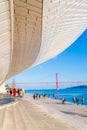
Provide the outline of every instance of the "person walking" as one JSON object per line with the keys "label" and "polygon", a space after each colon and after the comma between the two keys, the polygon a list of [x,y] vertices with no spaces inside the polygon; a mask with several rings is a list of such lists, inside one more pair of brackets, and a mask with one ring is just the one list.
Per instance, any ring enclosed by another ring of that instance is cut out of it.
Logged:
{"label": "person walking", "polygon": [[75,100],[76,100],[74,96],[72,99],[72,100],[75,105]]}
{"label": "person walking", "polygon": [[64,97],[62,97],[62,104],[65,104],[65,100],[66,101]]}

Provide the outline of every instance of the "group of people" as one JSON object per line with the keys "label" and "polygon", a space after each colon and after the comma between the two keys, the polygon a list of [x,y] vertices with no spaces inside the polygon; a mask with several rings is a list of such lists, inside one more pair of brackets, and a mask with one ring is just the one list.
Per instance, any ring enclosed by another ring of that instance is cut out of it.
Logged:
{"label": "group of people", "polygon": [[19,89],[18,87],[18,89],[14,88],[10,88],[9,92],[7,92],[11,95],[9,96],[13,95],[15,97],[16,96],[23,97],[24,96],[24,92],[22,88]]}
{"label": "group of people", "polygon": [[40,99],[42,96],[43,98],[48,97],[49,99],[50,95],[50,94],[47,95],[46,93],[42,94],[36,93],[37,94],[33,94],[33,99]]}
{"label": "group of people", "polygon": [[[72,100],[73,103],[78,105],[79,103],[83,105],[84,103],[84,97],[79,98],[77,97],[73,97]],[[42,95],[43,99],[44,97],[48,97],[49,99],[50,95],[49,93],[48,95],[44,93],[45,94],[40,95],[42,94],[37,93],[35,94],[33,94],[33,99],[35,100],[36,99],[40,99]],[[62,98],[62,104],[65,104],[66,99],[63,97]],[[53,98],[56,99],[54,95],[53,94]]]}
{"label": "group of people", "polygon": [[78,106],[79,102],[83,105],[84,103],[84,97],[81,97],[80,99],[77,97],[73,97],[72,100],[75,105],[75,102]]}
{"label": "group of people", "polygon": [[41,96],[38,92],[37,94],[33,94],[33,98],[34,100],[39,98],[39,100]]}
{"label": "group of people", "polygon": [[[83,105],[84,103],[84,97],[82,97],[79,99],[78,97],[74,97],[73,96],[72,101],[75,105],[75,102],[78,106],[79,103]],[[62,98],[62,104],[65,104],[66,99],[63,97]]]}

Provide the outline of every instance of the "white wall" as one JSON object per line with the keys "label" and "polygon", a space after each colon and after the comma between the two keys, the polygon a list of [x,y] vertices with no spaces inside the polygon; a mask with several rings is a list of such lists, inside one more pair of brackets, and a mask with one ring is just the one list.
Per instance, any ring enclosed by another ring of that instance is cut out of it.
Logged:
{"label": "white wall", "polygon": [[0,84],[0,93],[5,93],[6,91],[5,87],[5,83],[4,82],[1,86]]}

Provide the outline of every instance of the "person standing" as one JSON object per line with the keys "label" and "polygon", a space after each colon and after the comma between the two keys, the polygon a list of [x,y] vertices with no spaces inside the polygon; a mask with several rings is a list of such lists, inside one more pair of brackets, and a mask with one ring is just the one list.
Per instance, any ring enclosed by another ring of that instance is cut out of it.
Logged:
{"label": "person standing", "polygon": [[20,91],[19,87],[17,91],[18,96],[20,96],[19,91]]}
{"label": "person standing", "polygon": [[23,92],[22,87],[19,92],[20,97],[23,97]]}
{"label": "person standing", "polygon": [[79,100],[77,96],[76,98],[76,100],[77,106],[79,104]]}
{"label": "person standing", "polygon": [[35,101],[35,94],[33,94],[33,98]]}
{"label": "person standing", "polygon": [[13,92],[13,96],[16,96],[16,89],[14,87]]}
{"label": "person standing", "polygon": [[84,102],[84,97],[82,97],[81,99],[81,103],[83,106]]}
{"label": "person standing", "polygon": [[12,94],[12,89],[10,87],[10,97]]}

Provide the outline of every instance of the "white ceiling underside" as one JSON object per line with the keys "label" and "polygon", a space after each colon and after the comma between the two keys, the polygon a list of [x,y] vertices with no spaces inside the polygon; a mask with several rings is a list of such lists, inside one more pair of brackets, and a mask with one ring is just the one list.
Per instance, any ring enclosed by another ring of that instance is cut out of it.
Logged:
{"label": "white ceiling underside", "polygon": [[57,55],[65,49],[74,42],[85,29],[86,29],[87,25],[87,0],[0,0],[0,81],[3,81],[13,76],[30,67],[34,66],[43,62]]}

